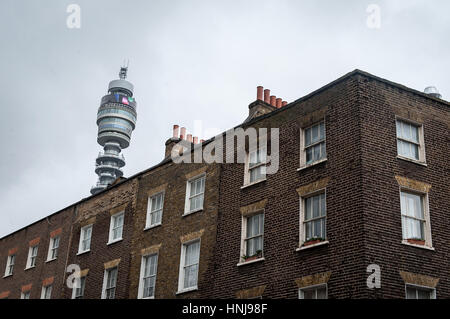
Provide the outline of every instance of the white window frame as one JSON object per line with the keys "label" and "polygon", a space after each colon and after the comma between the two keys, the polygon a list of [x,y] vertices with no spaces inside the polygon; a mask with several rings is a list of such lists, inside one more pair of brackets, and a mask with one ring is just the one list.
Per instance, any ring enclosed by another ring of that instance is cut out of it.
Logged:
{"label": "white window frame", "polygon": [[[246,264],[264,260],[264,240],[265,218],[265,210],[263,209],[254,212],[254,213],[248,215],[242,216],[241,229],[241,247],[240,252],[239,261],[238,265]],[[247,249],[247,241],[251,238],[247,238],[247,233],[248,219],[257,215],[262,215],[263,224],[262,227],[262,233],[258,235],[253,237],[262,237],[262,247],[261,256],[255,259],[253,259],[248,261],[242,256],[246,255]]]}
{"label": "white window frame", "polygon": [[[202,174],[196,176],[189,179],[188,180],[186,184],[186,185],[185,208],[183,216],[198,212],[203,210],[205,198],[206,182],[206,173],[202,173]],[[204,180],[204,185],[203,192],[198,194],[197,194],[191,198],[190,194],[191,188],[191,184],[197,180],[203,178]],[[203,195],[203,199],[201,207],[197,208],[193,210],[190,210],[190,203],[192,198],[195,197],[200,196],[198,195]]]}
{"label": "white window frame", "polygon": [[[27,260],[26,269],[34,268],[36,266],[36,262],[39,249],[39,244],[32,246],[29,247],[29,251]],[[36,248],[36,252],[35,255],[32,255],[34,248]],[[34,261],[34,263],[31,262]]]}
{"label": "white window frame", "polygon": [[[424,131],[423,124],[412,121],[408,119],[401,118],[396,116],[395,119],[396,141],[397,154],[397,158],[409,161],[426,166],[425,142],[424,139]],[[417,142],[401,138],[397,134],[397,122],[403,122],[410,125],[417,127],[418,131],[418,144]],[[418,147],[418,153],[419,159],[412,158],[402,155],[400,155],[398,147],[398,140],[417,145]]]}
{"label": "white window frame", "polygon": [[[402,236],[402,243],[407,245],[411,245],[417,247],[429,249],[433,249],[432,243],[431,224],[430,220],[429,203],[429,198],[428,193],[424,193],[404,187],[400,187],[399,197],[400,201],[400,214],[401,218]],[[409,241],[404,237],[403,228],[403,215],[401,211],[401,203],[402,193],[407,193],[422,197],[422,201],[424,218],[423,223],[424,221],[424,237],[425,245],[418,245],[407,242]]]}
{"label": "white window frame", "polygon": [[[50,285],[42,286],[41,295],[41,299],[51,299],[53,285],[51,283]],[[48,292],[48,297],[47,295]]]}
{"label": "white window frame", "polygon": [[[162,224],[162,220],[164,208],[165,191],[163,191],[154,194],[148,197],[148,201],[146,218],[146,222],[145,229],[149,229],[158,226]],[[154,211],[152,211],[152,205],[153,201],[159,196],[162,196],[161,201],[161,208]],[[161,217],[159,221],[152,224],[151,221],[152,214],[156,213],[156,212],[160,211],[161,213]]]}
{"label": "white window frame", "polygon": [[[305,249],[325,244],[328,244],[327,227],[328,212],[327,211],[327,195],[326,188],[321,188],[323,189],[316,190],[310,193],[300,196],[300,202],[299,235],[299,249]],[[303,246],[306,241],[306,234],[304,226],[305,222],[306,210],[306,199],[312,197],[316,196],[324,194],[325,198],[325,217],[319,217],[325,219],[325,236],[324,240],[318,243],[307,246]]]}
{"label": "white window frame", "polygon": [[[301,128],[300,131],[300,166],[299,170],[318,164],[323,162],[327,160],[328,153],[327,152],[327,137],[326,122],[324,117],[323,119],[307,127]],[[320,125],[322,122],[324,126],[324,139],[316,142],[306,147],[306,141],[305,143],[306,135],[306,130],[310,129],[315,126]],[[318,160],[314,161],[310,163],[307,163],[306,156],[306,149],[322,143],[325,143],[325,156],[322,158]]]}
{"label": "white window frame", "polygon": [[303,287],[298,289],[298,294],[299,292],[298,298],[301,299],[305,299],[304,296],[305,289],[306,290],[315,290],[315,298],[313,299],[317,299],[317,289],[324,288],[325,288],[325,292],[326,298],[324,299],[328,299],[328,287],[327,283],[322,283],[324,284],[319,284]]}
{"label": "white window frame", "polygon": [[[123,234],[125,222],[125,212],[123,211],[120,212],[115,214],[111,216],[110,221],[109,240],[107,244],[109,245],[110,244],[115,243],[119,241],[123,240]],[[121,216],[123,216],[122,223],[122,225],[115,228],[114,229],[114,224],[116,219],[120,217]],[[116,229],[120,229],[118,228],[122,228],[121,231],[121,236],[117,238],[113,239],[114,231]]]}
{"label": "white window frame", "polygon": [[[246,153],[245,163],[244,168],[245,168],[244,175],[244,186],[248,186],[262,182],[266,180],[267,176],[266,172],[267,158],[267,147],[264,146],[262,147],[252,149],[247,152]],[[264,151],[264,159],[259,162],[255,163],[254,167],[250,167],[250,161],[252,154],[257,153],[257,159],[258,157],[258,153],[262,151]],[[257,169],[259,168],[261,167],[263,172],[261,174],[263,177],[260,179],[253,181],[251,181],[251,170]]]}
{"label": "white window frame", "polygon": [[[138,294],[138,299],[155,299],[156,283],[158,267],[158,260],[159,256],[158,253],[150,253],[152,254],[143,255],[141,259],[140,279],[139,283]],[[155,274],[148,277],[155,277],[155,284],[152,296],[144,297],[144,285],[145,263],[145,259],[148,258],[154,257],[155,255],[156,259],[156,263]]]}
{"label": "white window frame", "polygon": [[20,299],[30,299],[31,293],[31,291],[30,290],[26,290],[28,291],[21,292],[21,296]]}
{"label": "white window frame", "polygon": [[[76,254],[80,254],[85,253],[90,251],[91,242],[93,229],[93,224],[89,224],[81,228],[80,233],[80,238],[79,242],[78,253]],[[83,246],[83,242],[88,239],[86,238],[85,237],[85,232],[87,229],[91,229],[90,233],[89,242],[89,246],[87,249],[83,250],[82,251]]]}
{"label": "white window frame", "polygon": [[[51,261],[56,260],[58,256],[58,252],[61,238],[61,236],[57,236],[50,238],[47,258],[47,262]],[[56,252],[56,257],[53,257],[54,253],[55,250]],[[54,247],[56,241],[57,241],[57,245],[58,246]]]}
{"label": "white window frame", "polygon": [[[436,299],[436,288],[433,288],[425,286],[417,285],[407,283],[409,284],[405,284],[405,299],[409,299],[408,296],[407,292],[407,288],[411,288],[416,289],[416,297],[417,297],[417,290],[428,290],[430,293],[430,299]],[[414,298],[417,299],[419,298]]]}
{"label": "white window frame", "polygon": [[[101,299],[106,299],[106,290],[114,288],[114,298],[109,298],[111,299],[115,299],[117,290],[118,271],[118,266],[117,266],[106,269],[105,268],[104,275],[102,290],[102,294]],[[115,269],[116,270],[115,277],[115,285],[116,286],[107,288],[108,280],[108,276],[111,271]]]}
{"label": "white window frame", "polygon": [[[72,299],[83,299],[84,298],[85,286],[87,278],[87,276],[81,276],[83,277],[77,278],[75,280],[76,285],[73,286],[72,293]],[[81,295],[79,295],[77,295],[78,289],[82,290],[81,291]],[[80,287],[76,286],[78,285],[79,282]],[[79,297],[81,296],[81,298],[76,298]]]}
{"label": "white window frame", "polygon": [[12,254],[7,257],[7,261],[5,270],[5,274],[4,277],[12,276],[13,274],[15,263],[16,258],[16,254]]}
{"label": "white window frame", "polygon": [[[197,238],[190,241],[182,243],[181,246],[180,262],[179,273],[178,291],[177,294],[197,290],[198,288],[198,277],[200,269],[201,246],[201,238]],[[185,288],[184,285],[184,281],[185,277],[184,275],[185,271],[184,271],[186,266],[185,263],[186,258],[187,246],[196,243],[197,241],[199,245],[197,271],[197,284],[194,286]]]}

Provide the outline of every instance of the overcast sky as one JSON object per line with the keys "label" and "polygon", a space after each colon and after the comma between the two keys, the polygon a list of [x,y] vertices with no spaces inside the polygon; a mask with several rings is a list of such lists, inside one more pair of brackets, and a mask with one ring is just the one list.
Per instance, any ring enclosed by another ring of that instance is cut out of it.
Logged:
{"label": "overcast sky", "polygon": [[[106,94],[109,81],[118,78],[118,72],[124,58],[129,59],[128,80],[135,85],[138,119],[130,147],[123,151],[126,161],[124,176],[130,176],[158,163],[163,157],[165,140],[170,137],[173,123],[185,126],[192,131],[196,120],[202,121],[203,131],[199,138],[211,138],[214,129],[223,131],[243,122],[248,112],[248,104],[256,99],[256,85],[262,85],[289,102],[299,98],[357,68],[421,91],[427,86],[435,85],[447,101],[450,95],[449,65],[450,1],[410,0],[282,1],[244,0],[125,1],[3,0],[0,18],[1,113],[0,202],[0,238],[90,195],[90,188],[97,180],[94,170],[94,161],[101,148],[96,142],[96,114],[101,97]],[[67,27],[67,5],[77,3],[81,9],[81,25],[80,29]],[[366,21],[375,11],[366,12],[370,3],[380,7],[380,29]]]}

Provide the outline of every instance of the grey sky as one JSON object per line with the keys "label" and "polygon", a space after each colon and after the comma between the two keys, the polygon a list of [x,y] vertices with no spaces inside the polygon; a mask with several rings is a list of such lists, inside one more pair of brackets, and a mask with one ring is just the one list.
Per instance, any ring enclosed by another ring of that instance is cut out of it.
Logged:
{"label": "grey sky", "polygon": [[[179,124],[193,130],[195,120],[201,120],[204,128],[228,129],[242,122],[248,112],[248,104],[255,100],[257,84],[271,89],[272,93],[290,102],[357,68],[422,91],[427,85],[435,85],[447,101],[450,95],[449,62],[450,1],[423,1],[413,0],[279,1],[210,1],[149,1],[3,0],[0,15],[0,57],[2,98],[0,123],[2,155],[0,159],[0,237],[12,232],[88,196],[90,188],[96,181],[93,162],[101,148],[96,142],[96,112],[109,81],[116,78],[123,59],[130,59],[128,79],[135,85],[135,95],[138,105],[138,119],[130,147],[123,151],[127,163],[124,170],[125,176],[130,176],[159,162],[163,157],[165,140],[170,137],[172,124]],[[71,2],[81,6],[81,29],[68,29],[66,8]],[[373,2],[381,7],[381,29],[367,28],[367,6]]]}

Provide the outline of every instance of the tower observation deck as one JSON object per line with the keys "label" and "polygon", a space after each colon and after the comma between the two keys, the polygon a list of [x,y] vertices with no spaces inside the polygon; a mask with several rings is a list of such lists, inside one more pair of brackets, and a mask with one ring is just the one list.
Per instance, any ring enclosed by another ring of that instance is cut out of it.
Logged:
{"label": "tower observation deck", "polygon": [[123,173],[121,169],[125,164],[125,160],[120,150],[128,147],[130,143],[132,131],[134,130],[137,118],[136,106],[136,102],[133,97],[133,84],[126,80],[127,72],[127,67],[121,67],[119,74],[119,79],[110,82],[108,88],[108,94],[102,97],[100,105],[97,115],[97,120],[98,132],[97,141],[103,148],[96,159],[95,172],[98,176],[98,181],[91,189],[91,194],[95,194],[104,189],[118,178],[122,177]]}

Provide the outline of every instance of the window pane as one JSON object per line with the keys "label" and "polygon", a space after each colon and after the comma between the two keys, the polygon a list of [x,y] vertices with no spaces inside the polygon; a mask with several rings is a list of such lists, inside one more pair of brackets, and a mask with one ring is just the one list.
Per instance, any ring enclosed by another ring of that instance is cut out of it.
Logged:
{"label": "window pane", "polygon": [[320,206],[319,208],[320,202],[320,196],[314,196],[313,198],[312,196],[313,204],[313,218],[319,217],[320,213]]}
{"label": "window pane", "polygon": [[317,288],[317,299],[327,299],[326,291],[326,287],[320,287],[322,288]]}
{"label": "window pane", "polygon": [[307,240],[311,238],[312,238],[312,222],[308,222],[306,223],[305,224],[305,236],[306,234],[305,240]]}
{"label": "window pane", "polygon": [[309,128],[305,130],[305,146],[307,146],[311,144],[311,128]]}
{"label": "window pane", "polygon": [[306,149],[306,163],[309,164],[313,162],[313,151],[311,147],[310,147]]}
{"label": "window pane", "polygon": [[320,138],[319,136],[320,140],[321,140],[325,138],[325,125],[322,121],[322,123],[320,123]]}
{"label": "window pane", "polygon": [[307,289],[309,290],[304,290],[303,293],[303,298],[306,299],[316,299],[315,292],[315,290],[311,289]]}
{"label": "window pane", "polygon": [[427,290],[417,289],[418,300],[419,299],[431,299],[431,294],[429,290]]}
{"label": "window pane", "polygon": [[406,290],[406,298],[409,299],[417,299],[416,293],[416,289],[409,287],[407,287]]}
{"label": "window pane", "polygon": [[313,143],[318,141],[319,139],[319,129],[318,125],[316,125],[311,128],[311,142]]}

